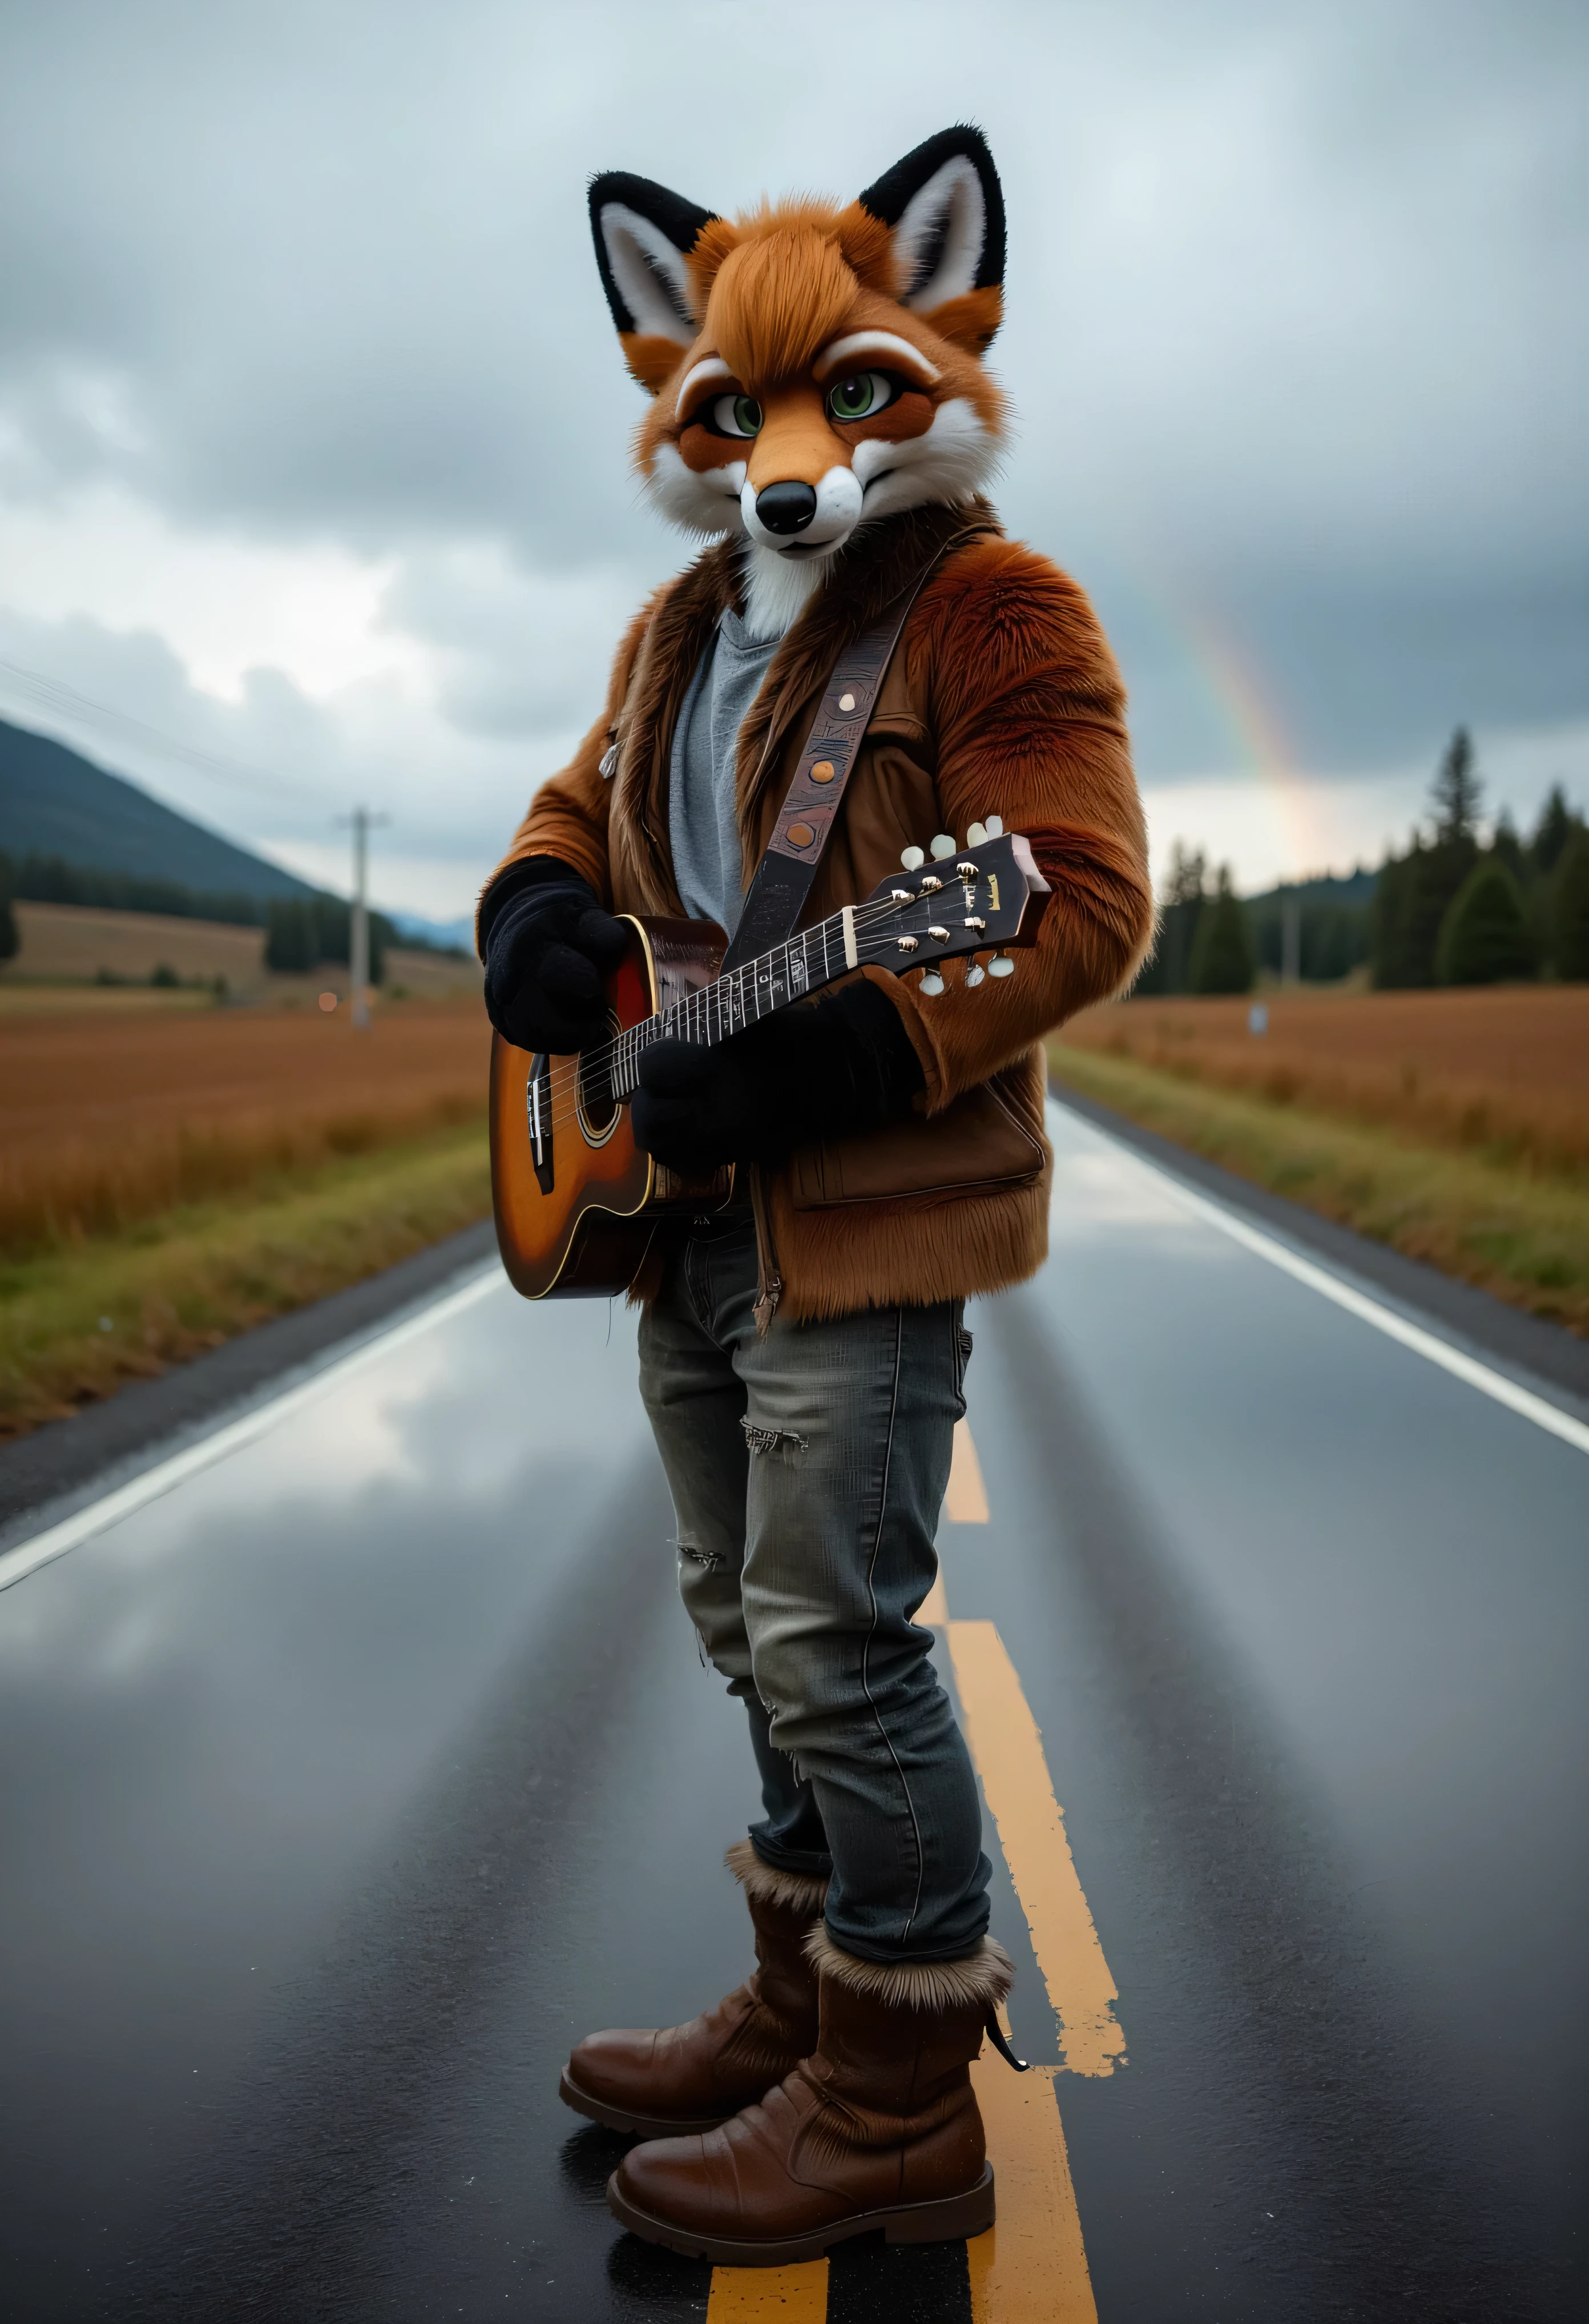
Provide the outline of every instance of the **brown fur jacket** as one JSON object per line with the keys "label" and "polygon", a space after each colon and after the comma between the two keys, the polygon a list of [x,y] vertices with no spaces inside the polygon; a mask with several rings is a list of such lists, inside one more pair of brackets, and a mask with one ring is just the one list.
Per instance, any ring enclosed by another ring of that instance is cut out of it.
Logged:
{"label": "brown fur jacket", "polygon": [[[935,1000],[918,995],[915,980],[865,968],[898,1008],[926,1075],[917,1119],[864,1136],[797,1150],[784,1167],[754,1174],[764,1284],[791,1322],[876,1305],[919,1304],[995,1289],[1031,1274],[1045,1258],[1051,1156],[1043,1130],[1043,1033],[1130,981],[1150,940],[1153,918],[1143,821],[1131,765],[1120,674],[1086,595],[1052,564],[1002,534],[981,503],[971,512],[922,507],[861,533],[780,646],[738,740],[739,822],[747,877],[761,857],[835,659],[934,556],[975,524],[977,537],[949,549],[916,603],[879,696],[804,917],[810,922],[863,898],[899,867],[901,850],[996,814],[1028,839],[1054,894],[1034,950],[1020,953],[1015,974],[969,991],[956,979]],[[642,611],[617,652],[606,708],[567,770],[540,786],[497,874],[525,855],[555,855],[579,872],[614,912],[679,915],[669,845],[668,783],[672,731],[690,678],[725,605],[737,603],[735,550],[714,545]],[[600,761],[615,742],[616,772],[604,779]]]}

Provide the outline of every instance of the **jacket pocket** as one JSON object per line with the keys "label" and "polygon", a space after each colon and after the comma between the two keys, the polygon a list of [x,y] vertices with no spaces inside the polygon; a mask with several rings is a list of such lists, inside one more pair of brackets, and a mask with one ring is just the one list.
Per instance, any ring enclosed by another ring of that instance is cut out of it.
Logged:
{"label": "jacket pocket", "polygon": [[909,1120],[862,1136],[799,1148],[790,1157],[789,1180],[793,1209],[806,1211],[916,1195],[945,1194],[1026,1186],[1040,1176],[1048,1162],[1047,1148],[1036,1127],[1026,1122],[997,1077],[967,1091],[938,1116]]}

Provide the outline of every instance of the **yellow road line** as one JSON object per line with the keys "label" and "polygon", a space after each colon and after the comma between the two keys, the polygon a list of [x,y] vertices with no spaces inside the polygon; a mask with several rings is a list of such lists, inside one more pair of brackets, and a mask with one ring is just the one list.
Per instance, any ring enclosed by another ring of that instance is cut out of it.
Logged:
{"label": "yellow road line", "polygon": [[[992,1622],[951,1620],[941,1572],[916,1619],[946,1627],[969,1744],[1058,2024],[1065,2068],[1091,2075],[1108,2075],[1124,2053],[1123,2037],[1113,2014],[1116,1995],[1074,1864],[1037,1727],[1011,1660]],[[966,2244],[974,2324],[1098,2324],[1055,2085],[1058,2068],[1039,2066],[1018,2077],[991,2051],[971,2068],[999,2191],[997,2225]],[[707,2324],[827,2324],[827,2264],[826,2261],[785,2269],[715,2269]],[[988,1522],[985,1490],[968,1428],[958,1424],[946,1514],[956,1522]]]}
{"label": "yellow road line", "polygon": [[996,2180],[997,2219],[993,2228],[966,2243],[974,2324],[1096,2324],[1096,2312],[1054,2083],[1055,2068],[1035,2067],[1018,2076],[990,2049],[971,2069]]}
{"label": "yellow road line", "polygon": [[955,1523],[989,1523],[989,1508],[980,1464],[967,1422],[963,1418],[955,1425],[951,1469],[944,1506],[946,1515]]}
{"label": "yellow road line", "polygon": [[1117,1997],[1074,1863],[1043,1753],[1041,1738],[1013,1665],[993,1622],[950,1620],[947,1628],[970,1748],[1031,1935],[1033,1950],[1059,2024],[1062,2062],[1071,2072],[1107,2077],[1124,2054],[1124,2039],[1113,2011]]}
{"label": "yellow road line", "polygon": [[753,2268],[716,2267],[713,2273],[707,2310],[707,2324],[825,2324],[827,2304],[828,2262],[823,2260],[783,2267]]}

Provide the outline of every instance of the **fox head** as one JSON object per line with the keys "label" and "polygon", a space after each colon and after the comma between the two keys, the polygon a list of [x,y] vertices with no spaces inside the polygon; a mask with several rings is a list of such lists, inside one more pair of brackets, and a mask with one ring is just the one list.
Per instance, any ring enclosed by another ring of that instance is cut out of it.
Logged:
{"label": "fox head", "polygon": [[748,544],[748,621],[763,635],[787,629],[836,551],[866,522],[928,502],[958,503],[977,491],[996,462],[1003,427],[1003,397],[981,360],[1001,321],[1005,240],[1002,193],[981,132],[961,125],[928,139],[844,209],[804,198],[767,206],[731,222],[649,180],[618,171],[596,176],[588,195],[598,266],[629,371],[653,398],[636,437],[635,462],[656,506],[672,521],[699,534],[742,533]]}

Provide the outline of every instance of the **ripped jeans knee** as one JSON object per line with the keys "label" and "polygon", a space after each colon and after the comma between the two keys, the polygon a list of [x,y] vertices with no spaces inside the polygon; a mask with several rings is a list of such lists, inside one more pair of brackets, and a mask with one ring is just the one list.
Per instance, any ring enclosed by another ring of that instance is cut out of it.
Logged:
{"label": "ripped jeans knee", "polygon": [[755,1422],[747,1415],[742,1417],[740,1424],[752,1456],[759,1456],[780,1452],[787,1458],[793,1451],[805,1452],[809,1450],[809,1440],[794,1429],[763,1425]]}

